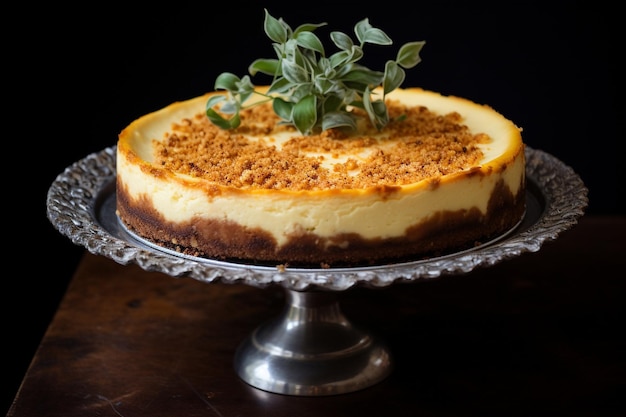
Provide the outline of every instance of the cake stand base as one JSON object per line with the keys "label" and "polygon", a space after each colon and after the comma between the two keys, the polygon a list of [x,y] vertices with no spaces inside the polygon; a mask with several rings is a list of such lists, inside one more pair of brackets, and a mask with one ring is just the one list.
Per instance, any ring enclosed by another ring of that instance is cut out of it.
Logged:
{"label": "cake stand base", "polygon": [[291,395],[316,396],[341,394],[360,390],[380,382],[390,374],[392,366],[391,357],[386,347],[371,335],[352,326],[340,310],[336,292],[314,291],[302,292],[286,289],[286,305],[282,313],[275,319],[261,325],[238,347],[234,359],[236,373],[249,385],[268,392]]}

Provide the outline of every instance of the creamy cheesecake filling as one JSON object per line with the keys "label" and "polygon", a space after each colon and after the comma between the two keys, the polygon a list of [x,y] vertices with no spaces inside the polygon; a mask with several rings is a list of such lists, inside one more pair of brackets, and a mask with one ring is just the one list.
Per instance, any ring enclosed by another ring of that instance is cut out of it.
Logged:
{"label": "creamy cheesecake filling", "polygon": [[[525,206],[524,155],[520,129],[493,110],[466,100],[415,89],[395,90],[389,97],[409,106],[421,106],[442,116],[454,112],[462,116],[462,124],[475,134],[484,134],[490,140],[480,140],[474,145],[483,154],[479,161],[454,172],[400,185],[384,178],[365,188],[354,188],[351,181],[358,181],[370,152],[391,152],[394,142],[388,141],[374,151],[365,147],[361,150],[343,153],[335,149],[304,149],[302,155],[315,159],[331,173],[327,181],[331,181],[335,172],[343,172],[338,186],[328,182],[325,189],[274,189],[255,185],[234,187],[222,182],[178,172],[163,168],[155,154],[155,141],[164,141],[173,124],[192,117],[203,110],[206,96],[175,104],[139,119],[122,132],[118,143],[117,178],[118,215],[129,229],[146,238],[187,254],[224,259],[249,259],[257,262],[358,264],[430,255],[471,246],[510,229],[522,218]],[[281,150],[289,147],[293,132],[281,131],[259,136],[262,142]],[[371,133],[369,141],[380,141],[376,133]],[[350,158],[357,162],[350,167]],[[258,138],[250,133],[247,138]]]}
{"label": "creamy cheesecake filling", "polygon": [[404,235],[407,228],[425,221],[436,212],[477,209],[483,215],[487,214],[488,203],[500,181],[515,197],[521,188],[520,178],[524,169],[523,158],[518,158],[501,173],[486,176],[479,170],[457,174],[443,179],[437,185],[426,181],[390,191],[382,189],[354,190],[334,190],[310,192],[274,192],[270,190],[251,190],[247,193],[222,191],[218,196],[207,198],[206,186],[198,181],[147,176],[142,169],[123,158],[118,160],[118,172],[123,172],[120,180],[128,196],[138,196],[151,202],[152,209],[160,214],[165,222],[180,223],[195,218],[228,219],[244,227],[265,229],[274,238],[279,246],[285,243],[294,228],[303,229],[325,238],[341,233],[353,233],[361,235],[364,239],[398,237]]}

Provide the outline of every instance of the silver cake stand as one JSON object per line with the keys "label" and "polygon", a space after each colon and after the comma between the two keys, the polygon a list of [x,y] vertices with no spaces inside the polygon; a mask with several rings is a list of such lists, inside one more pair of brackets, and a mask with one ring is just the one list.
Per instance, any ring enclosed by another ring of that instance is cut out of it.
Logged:
{"label": "silver cake stand", "polygon": [[409,282],[448,275],[468,273],[476,268],[489,266],[525,253],[538,251],[545,242],[556,239],[559,234],[575,225],[588,204],[588,191],[576,173],[550,154],[526,147],[527,208],[524,218],[516,228],[495,240],[472,249],[426,260],[368,267],[319,269],[289,268],[282,270],[273,267],[224,262],[182,255],[147,242],[130,233],[121,226],[115,214],[115,146],[90,155],[68,167],[53,182],[47,194],[47,216],[58,231],[93,254],[105,256],[122,265],[135,264],[147,271],[158,271],[174,277],[190,277],[206,283],[244,284],[262,288],[275,285],[282,286],[287,294],[283,313],[273,320],[259,325],[237,349],[233,364],[239,377],[252,386],[273,393],[310,396],[342,394],[363,389],[379,382],[388,376],[393,366],[391,355],[384,343],[368,332],[353,325],[341,312],[338,295],[343,291],[356,286],[383,288],[399,282]]}

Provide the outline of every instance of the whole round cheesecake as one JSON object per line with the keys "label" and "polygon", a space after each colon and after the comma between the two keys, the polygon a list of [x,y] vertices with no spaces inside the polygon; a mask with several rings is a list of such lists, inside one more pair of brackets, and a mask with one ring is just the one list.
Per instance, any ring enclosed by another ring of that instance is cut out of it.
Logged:
{"label": "whole round cheesecake", "polygon": [[518,225],[525,213],[525,162],[521,128],[490,107],[461,98],[415,88],[393,90],[386,98],[390,121],[381,131],[371,126],[365,113],[354,108],[358,120],[356,132],[333,129],[306,136],[279,120],[269,104],[261,104],[241,112],[241,124],[236,129],[224,130],[210,123],[204,110],[211,93],[177,103],[137,119],[120,133],[117,148],[117,214],[124,227],[141,238],[186,255],[253,264],[301,267],[346,267],[402,262],[436,256],[471,248],[500,236]]}

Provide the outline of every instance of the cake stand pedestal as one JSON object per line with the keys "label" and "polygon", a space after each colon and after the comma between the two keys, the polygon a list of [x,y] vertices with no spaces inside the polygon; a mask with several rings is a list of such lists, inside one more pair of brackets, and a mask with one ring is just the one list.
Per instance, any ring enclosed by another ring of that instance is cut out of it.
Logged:
{"label": "cake stand pedestal", "polygon": [[323,291],[296,291],[286,289],[286,306],[280,316],[258,327],[239,347],[235,356],[235,370],[244,381],[257,388],[274,393],[311,396],[340,394],[359,390],[380,382],[391,372],[391,357],[385,346],[370,334],[353,326],[341,312],[336,293]]}
{"label": "cake stand pedestal", "polygon": [[370,334],[353,326],[340,311],[337,296],[340,292],[356,286],[376,289],[402,282],[408,282],[470,272],[475,268],[489,266],[524,253],[538,251],[544,242],[556,239],[559,234],[575,225],[587,206],[587,189],[574,171],[549,154],[526,147],[526,213],[520,224],[508,233],[472,249],[434,258],[403,263],[352,268],[334,268],[320,269],[288,268],[280,270],[275,267],[242,264],[185,256],[158,246],[134,236],[122,227],[115,213],[115,147],[109,147],[100,152],[92,154],[70,166],[58,176],[49,189],[47,199],[47,216],[58,231],[94,254],[105,256],[123,265],[135,264],[147,271],[158,271],[174,277],[189,277],[208,283],[244,284],[261,288],[279,285],[286,291],[285,309],[279,316],[255,329],[236,351],[234,362],[236,372],[249,385],[273,393],[307,396],[342,394],[366,388],[384,379],[392,371],[391,355],[385,346]]}

